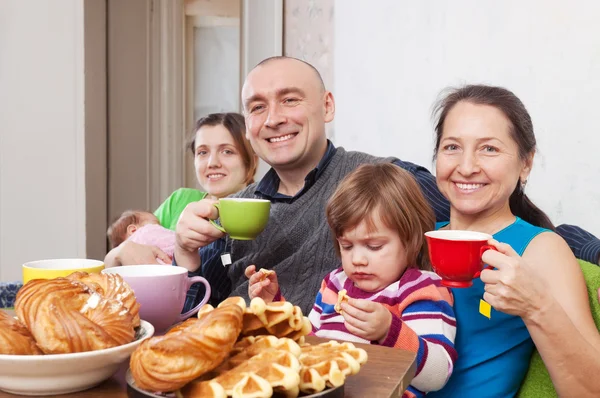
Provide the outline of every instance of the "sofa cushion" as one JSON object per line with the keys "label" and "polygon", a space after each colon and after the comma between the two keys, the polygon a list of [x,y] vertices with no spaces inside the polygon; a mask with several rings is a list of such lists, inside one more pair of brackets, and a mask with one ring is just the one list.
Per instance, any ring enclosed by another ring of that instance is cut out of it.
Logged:
{"label": "sofa cushion", "polygon": [[[517,396],[520,398],[558,397],[547,370],[537,350],[535,350],[530,362],[528,371]],[[597,327],[600,331],[600,304],[598,300],[598,290],[600,287],[600,266],[582,260],[578,260],[580,264],[585,278],[592,316]]]}

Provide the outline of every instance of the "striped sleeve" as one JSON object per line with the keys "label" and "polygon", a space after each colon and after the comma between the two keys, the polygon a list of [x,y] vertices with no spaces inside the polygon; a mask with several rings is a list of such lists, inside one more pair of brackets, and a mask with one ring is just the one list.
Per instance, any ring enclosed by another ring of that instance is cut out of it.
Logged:
{"label": "striped sleeve", "polygon": [[320,289],[316,296],[314,305],[308,316],[309,321],[311,322],[312,328],[312,334],[316,333],[321,327],[321,316],[323,312],[324,307],[329,305],[328,304],[324,304],[322,299],[325,292],[327,288],[327,282],[325,278],[321,284]]}
{"label": "striped sleeve", "polygon": [[557,227],[556,231],[567,243],[572,250],[576,258],[578,258],[594,264],[600,264],[600,240],[590,233],[577,226],[564,224]]}
{"label": "striped sleeve", "polygon": [[424,392],[439,390],[445,385],[452,373],[457,354],[454,345],[454,341],[456,333],[456,322],[452,305],[452,299],[447,289],[436,286],[432,282],[412,292],[395,308],[390,308],[392,315],[392,323],[388,335],[382,345],[406,349],[416,353],[417,370],[409,389],[415,396],[422,396]]}
{"label": "striped sleeve", "polygon": [[[209,300],[210,305],[217,306],[221,302],[231,293],[232,286],[227,274],[227,269],[222,265],[220,256],[225,252],[230,250],[227,239],[221,238],[206,246],[199,249],[199,253],[202,260],[202,266],[195,272],[188,271],[188,277],[198,276],[202,276],[208,281],[211,288],[211,296]],[[201,283],[195,283],[190,288],[187,293],[182,313],[187,312],[200,302],[204,296],[205,292],[205,286]],[[177,266],[176,260],[174,257],[172,265]]]}

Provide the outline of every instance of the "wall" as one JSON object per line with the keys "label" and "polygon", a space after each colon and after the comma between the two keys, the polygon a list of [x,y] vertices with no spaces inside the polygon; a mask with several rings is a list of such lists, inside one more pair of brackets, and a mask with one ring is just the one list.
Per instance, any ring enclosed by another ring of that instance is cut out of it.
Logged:
{"label": "wall", "polygon": [[[86,91],[86,72],[92,76],[97,73],[102,74],[101,67],[85,69],[85,61],[102,60],[84,52],[84,42],[90,45],[88,51],[102,53],[103,22],[103,1],[95,2],[93,15],[101,22],[92,25],[90,36],[85,36],[86,19],[94,17],[85,11],[89,1],[67,0],[52,2],[42,0],[20,1],[0,1],[0,110],[0,232],[0,281],[21,280],[21,264],[26,261],[46,258],[85,257],[88,252],[96,252],[104,242],[86,242],[86,233],[97,237],[97,231],[105,228],[105,223],[90,225],[86,231],[87,218],[86,213],[86,176],[99,186],[89,190],[97,197],[93,203],[101,207],[90,206],[87,210],[99,212],[101,219],[106,196],[101,186],[105,184],[102,173],[86,172],[86,145],[104,141],[105,133],[98,116],[103,113],[102,99]],[[104,156],[90,157],[100,169],[105,169]],[[95,148],[102,154],[102,145]],[[88,109],[84,103],[90,101]]]}
{"label": "wall", "polygon": [[594,116],[597,112],[597,94],[600,90],[600,3],[581,0],[567,2],[551,0],[488,2],[470,1],[450,2],[398,2],[394,0],[378,1],[377,5],[359,0],[335,1],[335,24],[334,78],[337,103],[336,126],[336,144],[380,155],[393,155],[431,167],[433,146],[430,107],[443,87],[465,83],[485,83],[504,86],[516,92],[531,112],[540,148],[527,189],[532,199],[550,215],[554,222],[579,224],[600,236],[600,195],[598,149],[600,138]]}
{"label": "wall", "polygon": [[152,113],[150,75],[152,71],[149,62],[150,20],[151,20],[149,3],[145,0],[108,0],[108,25],[107,30],[108,52],[108,183],[108,217],[111,221],[117,218],[125,209],[136,209],[151,210],[154,204],[150,202],[150,183],[151,119]]}
{"label": "wall", "polygon": [[[304,60],[315,66],[320,73],[327,89],[335,92],[333,75],[334,67],[333,63],[334,59],[333,51],[334,45],[334,0],[285,0],[284,5],[284,55]],[[329,138],[334,139],[334,123],[328,123],[327,128],[327,134]]]}

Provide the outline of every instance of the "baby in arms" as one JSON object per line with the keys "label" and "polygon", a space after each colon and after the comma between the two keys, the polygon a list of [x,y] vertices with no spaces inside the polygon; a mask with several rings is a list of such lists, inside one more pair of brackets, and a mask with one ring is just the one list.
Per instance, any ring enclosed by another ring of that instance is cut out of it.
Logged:
{"label": "baby in arms", "polygon": [[[137,210],[126,210],[108,229],[107,234],[112,248],[117,247],[126,240],[132,241],[136,243],[152,246],[156,246],[172,259],[174,251],[175,239],[175,232],[161,226],[156,216],[150,212]],[[164,264],[164,262],[157,258],[157,261]]]}

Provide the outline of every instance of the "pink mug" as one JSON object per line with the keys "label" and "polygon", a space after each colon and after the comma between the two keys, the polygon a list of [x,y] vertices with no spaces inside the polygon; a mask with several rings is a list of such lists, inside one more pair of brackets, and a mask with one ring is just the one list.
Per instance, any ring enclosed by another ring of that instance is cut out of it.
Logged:
{"label": "pink mug", "polygon": [[[484,267],[481,257],[486,250],[496,250],[494,247],[487,244],[488,240],[493,238],[491,235],[479,232],[458,230],[438,230],[425,233],[428,246],[429,256],[433,269],[442,279],[442,285],[455,288],[464,288],[472,286],[472,279],[478,278]],[[493,268],[489,266],[484,268]]]}
{"label": "pink mug", "polygon": [[[211,292],[210,284],[201,276],[188,277],[188,270],[182,267],[159,265],[133,265],[108,268],[101,272],[106,273],[112,273],[121,275],[124,281],[128,283],[133,290],[137,300],[140,304],[140,318],[150,323],[155,327],[156,333],[164,332],[174,324],[195,314],[209,299]],[[185,301],[187,292],[192,284],[197,282],[203,283],[206,288],[205,296],[199,304],[185,313],[181,314]]]}

